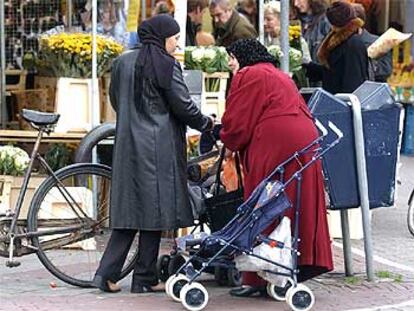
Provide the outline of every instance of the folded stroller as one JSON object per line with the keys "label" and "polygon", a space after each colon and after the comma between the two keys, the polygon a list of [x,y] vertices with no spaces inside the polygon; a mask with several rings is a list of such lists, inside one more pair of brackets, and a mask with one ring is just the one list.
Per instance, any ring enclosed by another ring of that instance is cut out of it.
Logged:
{"label": "folded stroller", "polygon": [[[209,297],[206,288],[195,280],[208,268],[217,266],[228,267],[235,267],[235,257],[248,256],[265,262],[268,269],[258,273],[269,281],[267,291],[270,296],[279,301],[286,301],[292,310],[306,311],[311,309],[315,300],[312,291],[306,286],[297,282],[298,247],[298,230],[302,173],[338,143],[343,136],[341,131],[329,121],[328,127],[338,136],[323,149],[318,144],[327,136],[328,131],[316,120],[317,125],[323,134],[303,149],[296,152],[281,164],[257,186],[249,198],[238,208],[236,216],[222,229],[209,235],[204,235],[197,239],[192,235],[185,240],[185,247],[191,250],[196,249],[176,273],[169,278],[166,283],[166,294],[176,301],[180,301],[187,310],[195,311],[202,310],[207,305]],[[291,243],[286,243],[280,240],[273,239],[271,235],[265,236],[261,233],[288,209],[293,206],[285,193],[286,188],[293,180],[297,182],[295,216]],[[276,251],[285,250],[290,251],[291,259],[288,264],[273,261],[271,256],[263,256],[254,249],[259,245],[268,245]],[[288,179],[284,181],[283,174],[285,166],[292,161],[299,161],[300,155],[311,153],[313,158],[305,164]],[[268,276],[279,276],[276,279]]]}

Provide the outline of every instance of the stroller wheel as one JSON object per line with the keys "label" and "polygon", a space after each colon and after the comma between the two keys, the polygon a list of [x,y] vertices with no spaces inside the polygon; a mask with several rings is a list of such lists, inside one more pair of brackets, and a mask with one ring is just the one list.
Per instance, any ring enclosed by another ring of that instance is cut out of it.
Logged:
{"label": "stroller wheel", "polygon": [[172,296],[171,295],[169,291],[171,281],[177,276],[174,274],[170,276],[165,283],[165,291],[168,297]]}
{"label": "stroller wheel", "polygon": [[188,283],[188,278],[184,275],[180,274],[176,276],[174,275],[171,277],[172,279],[168,281],[168,289],[166,289],[167,294],[175,301],[180,302],[180,293],[183,287]]}
{"label": "stroller wheel", "polygon": [[186,284],[182,289],[180,295],[182,305],[188,310],[193,311],[197,311],[201,310],[205,308],[208,302],[209,296],[207,291],[204,286],[199,283],[195,282],[191,284]]}
{"label": "stroller wheel", "polygon": [[158,277],[158,279],[162,282],[166,282],[170,276],[168,269],[169,263],[171,259],[171,256],[169,255],[163,255],[159,257],[156,264],[156,269]]}
{"label": "stroller wheel", "polygon": [[287,291],[291,288],[294,283],[293,284],[293,280],[289,279],[288,278],[287,282],[284,287],[281,287],[268,282],[267,287],[267,292],[269,296],[278,301],[286,301],[287,297]]}
{"label": "stroller wheel", "polygon": [[227,285],[230,287],[236,287],[241,286],[242,280],[242,275],[240,271],[238,271],[235,267],[231,267],[227,269]]}
{"label": "stroller wheel", "polygon": [[286,296],[287,302],[290,307],[293,311],[306,311],[310,310],[313,306],[315,299],[313,294],[311,290],[306,286],[302,284],[298,284],[296,287],[292,287],[288,289]]}
{"label": "stroller wheel", "polygon": [[217,266],[215,267],[214,268],[214,278],[218,285],[223,286],[227,286],[228,282],[228,275],[227,271],[228,269],[224,267]]}

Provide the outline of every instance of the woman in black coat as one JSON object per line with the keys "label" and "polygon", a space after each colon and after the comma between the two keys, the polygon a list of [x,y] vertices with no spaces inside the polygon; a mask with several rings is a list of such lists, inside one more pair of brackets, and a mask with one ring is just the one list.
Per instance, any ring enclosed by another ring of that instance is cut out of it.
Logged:
{"label": "woman in black coat", "polygon": [[308,74],[312,80],[322,80],[322,87],[327,91],[333,94],[340,93],[352,93],[357,88],[366,80],[368,80],[368,59],[367,50],[364,43],[359,35],[359,31],[364,24],[362,20],[356,17],[355,9],[348,3],[344,1],[336,1],[327,9],[326,16],[333,27],[320,46],[318,53],[320,64],[311,63],[306,65]]}
{"label": "woman in black coat", "polygon": [[118,291],[117,281],[135,234],[139,231],[139,253],[134,269],[131,291],[136,293],[149,292],[158,282],[155,269],[162,230],[170,230],[193,225],[193,219],[187,191],[186,162],[186,125],[201,131],[212,128],[212,120],[202,114],[197,106],[191,101],[188,90],[183,80],[181,68],[172,55],[176,49],[179,32],[179,25],[170,15],[161,14],[143,22],[139,28],[138,33],[142,43],[142,47],[124,54],[114,62],[111,79],[110,93],[111,103],[117,113],[116,133],[113,160],[110,224],[113,231],[107,247],[95,276],[94,283],[100,289],[106,291]]}

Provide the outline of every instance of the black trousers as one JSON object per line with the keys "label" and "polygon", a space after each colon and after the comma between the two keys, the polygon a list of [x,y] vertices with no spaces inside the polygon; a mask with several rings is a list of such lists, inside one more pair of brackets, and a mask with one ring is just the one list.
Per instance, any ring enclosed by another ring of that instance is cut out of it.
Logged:
{"label": "black trousers", "polygon": [[[127,257],[129,250],[137,232],[137,230],[125,229],[114,229],[112,233],[96,273],[102,280],[108,280],[112,282],[117,282],[120,278],[121,271]],[[145,285],[154,286],[158,284],[158,279],[156,271],[156,264],[158,256],[161,236],[161,231],[140,231],[139,236],[138,257],[134,265],[133,277],[132,282],[132,287],[139,285]]]}

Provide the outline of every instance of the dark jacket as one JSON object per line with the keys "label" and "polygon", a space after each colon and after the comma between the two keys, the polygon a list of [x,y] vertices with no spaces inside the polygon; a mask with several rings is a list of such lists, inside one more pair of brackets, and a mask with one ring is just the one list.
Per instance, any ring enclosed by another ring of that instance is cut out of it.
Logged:
{"label": "dark jacket", "polygon": [[322,14],[317,16],[304,18],[306,17],[302,15],[301,19],[304,38],[308,44],[311,57],[312,61],[318,62],[317,53],[320,46],[322,42],[331,29],[331,26],[325,14]]}
{"label": "dark jacket", "polygon": [[188,16],[187,15],[186,30],[186,46],[197,46],[196,38],[197,32],[197,31],[200,26],[198,26],[192,22],[190,17]]}
{"label": "dark jacket", "polygon": [[[379,58],[372,61],[374,71],[375,81],[380,82],[386,82],[388,78],[392,73],[392,51]],[[362,41],[367,48],[380,37],[372,34],[365,29],[364,28],[361,37]]]}
{"label": "dark jacket", "polygon": [[213,24],[214,31],[213,35],[216,40],[216,45],[221,46],[227,47],[231,44],[239,39],[249,39],[258,37],[256,30],[254,28],[246,18],[241,16],[236,10],[233,10],[232,16],[226,24],[222,27],[217,27]]}
{"label": "dark jacket", "polygon": [[357,89],[364,81],[368,80],[368,57],[366,48],[359,36],[360,35],[355,34],[332,51],[328,59],[329,68],[323,67],[322,85],[324,89],[333,94],[340,93],[351,93]]}
{"label": "dark jacket", "polygon": [[110,91],[110,98],[117,115],[115,143],[113,157],[113,165],[111,195],[111,228],[149,230],[167,230],[190,226],[194,223],[188,197],[186,169],[186,125],[202,131],[211,125],[208,117],[202,115],[199,109],[191,100],[186,86],[183,80],[181,68],[178,64],[175,65],[170,89],[164,90],[157,88],[152,80],[144,79],[142,97],[139,107],[134,97],[134,66],[140,50],[134,50],[119,57],[114,63],[112,71]]}

